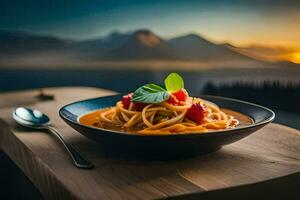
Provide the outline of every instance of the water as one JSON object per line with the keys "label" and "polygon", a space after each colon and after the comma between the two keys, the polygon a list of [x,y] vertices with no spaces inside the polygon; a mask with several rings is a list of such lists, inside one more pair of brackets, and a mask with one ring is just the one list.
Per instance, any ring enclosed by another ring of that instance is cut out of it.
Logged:
{"label": "water", "polygon": [[[108,70],[0,70],[0,91],[5,91],[26,89],[44,87],[67,86],[82,86],[99,87],[113,90],[124,93],[131,91],[140,86],[146,83],[152,83],[163,84],[163,79],[170,71],[133,70],[112,70],[106,69]],[[224,70],[220,70],[183,71],[176,71],[184,77],[185,82],[185,86],[192,94],[198,94],[202,92],[207,82],[211,82],[217,85],[227,84],[231,84],[235,82],[245,82],[254,85],[259,85],[266,81],[280,81],[283,85],[288,83],[293,84],[300,84],[300,70],[296,69],[275,69],[236,69]]]}
{"label": "water", "polygon": [[[112,70],[106,69],[108,70],[0,70],[0,91],[7,91],[46,87],[67,86],[84,86],[104,88],[116,91],[122,93],[126,93],[134,91],[138,87],[147,83],[153,83],[162,84],[165,77],[170,71],[135,70]],[[300,82],[300,69],[284,69],[248,69],[212,70],[190,71],[176,71],[184,77],[186,87],[190,94],[194,95],[201,94],[203,90],[208,82],[212,83],[216,85],[232,84],[236,82],[242,82],[259,87],[266,81],[274,82],[278,82],[282,85],[290,84],[299,86]],[[279,110],[275,110],[278,114],[275,121],[281,123],[300,129],[300,118],[294,116],[299,116],[299,113],[295,112],[290,112]],[[233,94],[238,91],[232,90]]]}

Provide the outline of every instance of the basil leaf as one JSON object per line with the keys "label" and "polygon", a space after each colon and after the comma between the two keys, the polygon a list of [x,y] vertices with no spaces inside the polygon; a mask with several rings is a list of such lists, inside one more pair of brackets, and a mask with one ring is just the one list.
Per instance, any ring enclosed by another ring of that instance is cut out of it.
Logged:
{"label": "basil leaf", "polygon": [[133,102],[150,103],[159,103],[163,102],[169,98],[170,94],[163,88],[158,85],[154,84],[147,84],[143,86],[142,86],[136,90],[133,94],[132,100]]}
{"label": "basil leaf", "polygon": [[178,91],[183,88],[184,88],[184,83],[183,79],[179,74],[175,73],[172,73],[167,76],[167,78],[163,81],[165,82],[165,86],[168,92],[173,93]]}

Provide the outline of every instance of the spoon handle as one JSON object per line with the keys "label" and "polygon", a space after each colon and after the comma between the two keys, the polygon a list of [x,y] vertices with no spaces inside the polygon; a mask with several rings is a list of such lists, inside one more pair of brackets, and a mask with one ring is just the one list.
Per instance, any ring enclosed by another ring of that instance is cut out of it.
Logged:
{"label": "spoon handle", "polygon": [[54,127],[50,126],[46,127],[53,133],[57,136],[57,137],[62,143],[65,147],[70,155],[76,166],[76,167],[85,169],[89,169],[94,167],[93,164],[83,158],[73,146],[67,142],[65,140],[61,135]]}

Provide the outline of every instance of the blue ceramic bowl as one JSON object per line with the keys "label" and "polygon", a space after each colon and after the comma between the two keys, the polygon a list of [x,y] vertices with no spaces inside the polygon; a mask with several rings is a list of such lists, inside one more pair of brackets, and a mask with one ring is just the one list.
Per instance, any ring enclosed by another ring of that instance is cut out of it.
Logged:
{"label": "blue ceramic bowl", "polygon": [[236,128],[198,134],[183,134],[161,135],[146,136],[137,134],[131,134],[123,132],[104,129],[83,125],[78,122],[78,117],[95,110],[115,106],[116,102],[122,98],[122,95],[115,95],[113,96],[109,96],[85,100],[69,104],[64,106],[59,110],[59,114],[62,119],[73,128],[83,135],[96,142],[105,148],[111,149],[115,152],[127,152],[130,154],[138,154],[143,156],[160,157],[171,157],[176,158],[184,156],[191,156],[196,154],[200,154],[217,150],[223,146],[232,143],[241,139],[256,131],[272,121],[276,117],[273,111],[262,106],[234,99],[207,95],[201,95],[197,97],[213,102],[222,108],[230,109],[246,115],[252,118],[254,123],[250,125]]}

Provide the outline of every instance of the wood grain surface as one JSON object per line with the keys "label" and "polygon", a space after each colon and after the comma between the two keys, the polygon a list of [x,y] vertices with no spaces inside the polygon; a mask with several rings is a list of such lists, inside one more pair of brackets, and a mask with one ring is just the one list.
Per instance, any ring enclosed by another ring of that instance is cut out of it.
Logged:
{"label": "wood grain surface", "polygon": [[[300,131],[277,124],[271,124],[242,140],[233,144],[226,146],[217,152],[184,160],[164,161],[151,161],[132,159],[111,155],[109,151],[84,137],[65,124],[58,116],[58,109],[65,104],[78,100],[114,94],[114,92],[95,88],[73,87],[65,87],[63,88],[51,88],[45,89],[46,93],[55,94],[55,101],[39,101],[36,97],[37,91],[24,91],[0,94],[0,146],[4,151],[19,167],[42,193],[46,199],[154,199],[170,197],[188,197],[195,198],[194,194],[204,194],[213,191],[220,191],[247,186],[259,185],[263,183],[276,183],[276,180],[287,177],[293,180],[300,171]],[[11,117],[12,111],[19,106],[25,106],[39,109],[49,115],[54,125],[73,146],[80,151],[82,155],[94,163],[95,168],[91,170],[83,170],[75,167],[64,149],[54,136],[46,132],[27,130],[15,124]]]}

